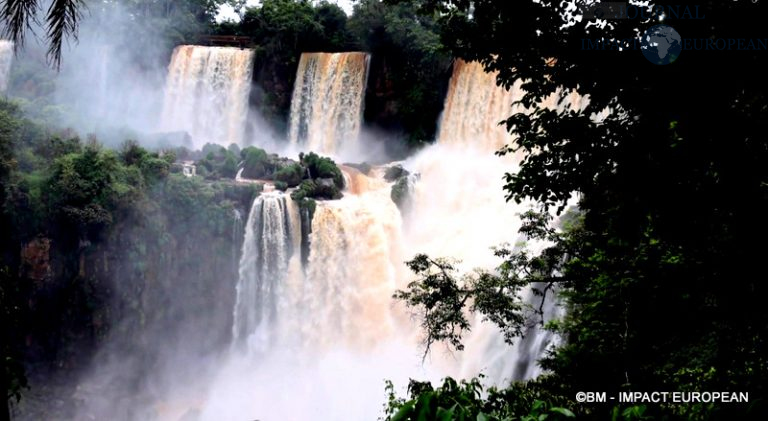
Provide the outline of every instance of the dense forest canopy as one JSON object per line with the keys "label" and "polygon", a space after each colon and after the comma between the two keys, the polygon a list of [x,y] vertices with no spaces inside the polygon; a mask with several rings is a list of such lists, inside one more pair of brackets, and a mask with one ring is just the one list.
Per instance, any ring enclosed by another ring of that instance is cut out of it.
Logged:
{"label": "dense forest canopy", "polygon": [[[518,139],[499,152],[526,151],[520,171],[506,176],[508,200],[532,198],[560,209],[574,191],[580,192],[583,222],[562,235],[546,230],[540,218],[532,218],[531,236],[550,239],[556,244],[537,259],[505,255],[505,265],[524,269],[525,280],[557,286],[567,304],[568,316],[550,326],[563,334],[567,342],[543,362],[553,374],[529,385],[535,397],[563,405],[579,390],[749,390],[756,398],[747,405],[646,406],[644,416],[704,419],[760,418],[765,412],[767,314],[760,303],[766,296],[759,256],[765,251],[753,241],[767,231],[765,223],[768,146],[765,140],[766,82],[757,68],[766,59],[764,51],[684,51],[672,65],[656,66],[644,61],[636,49],[582,51],[582,39],[633,39],[638,29],[658,23],[650,12],[646,20],[612,20],[604,27],[591,26],[588,19],[569,22],[565,4],[555,2],[427,1],[422,5],[430,14],[439,11],[443,42],[458,56],[482,61],[488,70],[499,71],[499,83],[509,86],[520,78],[527,93],[521,102],[532,105],[561,87],[590,95],[585,115],[542,110],[532,115],[516,114],[505,122]],[[701,3],[707,20],[675,19],[664,21],[689,38],[761,38],[760,22],[765,16],[765,5],[753,2]],[[421,277],[404,296],[409,302],[424,306],[425,296],[438,303],[457,299],[436,286],[458,282],[454,274],[426,272],[436,264],[414,259],[410,264]],[[456,394],[471,399],[476,392],[447,384],[435,391],[413,388],[412,411],[435,411],[422,406],[422,398],[449,399]],[[482,412],[501,418],[519,413],[514,405],[498,407],[500,398],[526,401],[528,394],[514,396],[502,391],[464,415]],[[504,316],[507,306],[474,307],[508,330],[516,322]],[[611,404],[579,407],[578,414],[599,419],[611,417]],[[469,293],[480,297],[499,287],[471,283]],[[502,271],[501,285],[516,285],[521,274]],[[588,116],[609,106],[614,112],[597,124]],[[618,407],[615,413],[630,420],[642,416]],[[676,6],[664,1],[652,4]]]}
{"label": "dense forest canopy", "polygon": [[439,41],[438,30],[433,17],[417,13],[417,4],[405,3],[388,5],[378,0],[364,0],[355,2],[352,15],[348,17],[338,5],[327,2],[265,0],[260,6],[246,7],[239,23],[226,22],[216,25],[214,32],[221,35],[230,34],[251,37],[258,46],[254,78],[259,87],[255,101],[259,104],[261,112],[283,130],[289,109],[292,89],[301,52],[332,52],[361,50],[371,53],[372,60],[364,111],[365,121],[376,127],[404,135],[410,145],[433,140],[450,71],[450,57]]}
{"label": "dense forest canopy", "polygon": [[[392,150],[412,150],[434,140],[454,57],[482,63],[506,89],[522,79],[526,95],[519,101],[536,112],[510,115],[502,124],[516,137],[497,154],[524,153],[519,170],[498,179],[509,202],[539,201],[542,211],[525,213],[522,234],[550,245],[538,255],[507,247],[494,250],[501,263],[495,271],[461,274],[448,256],[416,255],[407,262],[414,281],[394,295],[422,318],[428,353],[441,343],[461,350],[474,312],[496,324],[511,345],[527,330],[519,291],[531,285],[542,300],[557,293],[567,312],[561,320],[535,319],[564,338],[540,363],[548,372],[535,379],[486,390],[479,380],[445,380],[440,386],[414,380],[401,398],[390,383],[384,415],[390,420],[463,419],[765,419],[768,372],[766,289],[761,265],[768,207],[768,87],[762,70],[768,51],[684,49],[673,63],[661,66],[649,62],[635,48],[584,50],[584,40],[631,39],[660,21],[657,15],[601,22],[582,12],[587,2],[460,0],[358,0],[349,17],[336,4],[303,0],[268,0],[244,8],[240,22],[214,22],[218,1],[119,2],[119,7],[132,18],[120,24],[157,27],[158,33],[136,32],[136,44],[149,45],[161,34],[159,61],[168,59],[174,46],[196,42],[210,35],[237,35],[252,39],[255,58],[250,102],[277,132],[285,132],[300,53],[362,51],[372,53],[363,118],[368,127],[388,134]],[[182,332],[173,340],[190,346],[188,332],[197,329],[221,333],[192,344],[201,354],[227,339],[229,315],[208,319],[197,317],[206,310],[229,312],[233,298],[209,288],[208,279],[237,279],[231,263],[237,255],[238,220],[261,190],[257,185],[232,182],[240,170],[252,178],[266,178],[313,211],[315,201],[340,198],[346,181],[335,162],[312,153],[296,161],[286,160],[253,146],[209,144],[197,151],[181,148],[147,148],[127,138],[110,150],[95,137],[65,129],[48,77],[38,69],[21,68],[15,79],[24,81],[21,98],[0,101],[0,232],[0,314],[2,330],[0,385],[10,403],[24,396],[28,379],[38,382],[52,373],[71,373],[86,365],[108,337],[153,359],[149,337],[164,331]],[[664,19],[686,39],[762,39],[765,2],[701,2],[704,19]],[[576,402],[576,391],[749,392],[749,403],[640,404]],[[84,7],[80,2],[56,1],[46,16],[50,60],[59,63],[63,37],[75,31]],[[7,33],[19,42],[36,3],[6,1],[2,8]],[[536,108],[547,95],[573,92],[590,97],[584,112]],[[176,291],[170,279],[187,280],[182,311],[164,307]],[[199,176],[184,177],[181,161],[195,162]],[[147,69],[158,64],[136,53],[136,66]],[[578,209],[565,212],[567,201],[578,192]],[[42,273],[23,263],[45,259]],[[111,22],[90,5],[93,19]],[[562,214],[556,230],[551,211]],[[657,1],[652,4],[681,7],[673,2]],[[6,407],[0,420],[11,417]]]}

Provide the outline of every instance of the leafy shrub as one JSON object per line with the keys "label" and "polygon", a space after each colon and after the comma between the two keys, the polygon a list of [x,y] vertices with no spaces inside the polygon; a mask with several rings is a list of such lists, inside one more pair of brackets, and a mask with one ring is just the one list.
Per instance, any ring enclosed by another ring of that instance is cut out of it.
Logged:
{"label": "leafy shrub", "polygon": [[268,156],[266,152],[262,149],[254,147],[247,147],[241,151],[241,156],[244,160],[244,164],[242,176],[247,178],[256,179],[261,178],[267,175],[267,168]]}
{"label": "leafy shrub", "polygon": [[300,155],[301,163],[309,170],[309,175],[312,179],[325,178],[333,179],[334,183],[338,189],[343,189],[345,185],[343,174],[334,161],[329,158],[322,157],[312,152],[305,155]]}
{"label": "leafy shrub", "polygon": [[304,180],[300,185],[298,189],[291,194],[292,199],[296,201],[300,201],[306,198],[332,200],[339,199],[343,196],[341,192],[331,179],[322,179],[318,180]]}
{"label": "leafy shrub", "polygon": [[386,387],[388,402],[385,406],[386,421],[457,420],[484,420],[488,421],[515,420],[531,421],[546,420],[563,420],[576,418],[571,410],[557,405],[563,398],[545,394],[537,382],[515,383],[509,388],[501,390],[489,388],[484,398],[483,389],[479,379],[457,381],[447,377],[440,386],[435,388],[428,382],[411,381],[408,387],[409,399],[398,398],[394,392],[394,385],[388,381]]}
{"label": "leafy shrub", "polygon": [[221,168],[220,169],[220,173],[222,177],[231,178],[235,178],[238,170],[237,166],[237,162],[234,156],[229,155],[225,160]]}
{"label": "leafy shrub", "polygon": [[275,188],[280,191],[285,191],[289,188],[288,184],[282,181],[275,181],[274,184]]}
{"label": "leafy shrub", "polygon": [[212,159],[218,156],[223,156],[226,151],[226,149],[220,145],[212,143],[208,143],[203,146],[202,150],[202,154],[210,159]]}
{"label": "leafy shrub", "polygon": [[165,178],[170,172],[170,165],[165,159],[149,156],[143,158],[140,165],[143,174],[146,180],[153,182]]}
{"label": "leafy shrub", "polygon": [[274,174],[274,180],[285,183],[289,187],[294,187],[298,186],[301,182],[304,175],[304,168],[299,164],[291,164],[278,169]]}
{"label": "leafy shrub", "polygon": [[127,165],[135,165],[140,163],[145,157],[148,153],[146,150],[141,147],[137,141],[128,139],[122,144],[119,152],[119,156],[123,163]]}

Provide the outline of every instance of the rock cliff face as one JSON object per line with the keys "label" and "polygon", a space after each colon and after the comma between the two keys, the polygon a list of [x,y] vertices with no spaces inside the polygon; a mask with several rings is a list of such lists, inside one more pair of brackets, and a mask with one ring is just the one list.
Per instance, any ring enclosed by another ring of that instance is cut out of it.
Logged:
{"label": "rock cliff face", "polygon": [[51,279],[52,275],[51,258],[51,239],[44,237],[37,237],[22,246],[21,252],[21,264],[19,272],[20,277],[43,283]]}
{"label": "rock cliff face", "polygon": [[401,130],[402,126],[397,117],[398,105],[391,72],[385,61],[373,56],[371,63],[371,67],[369,73],[368,91],[365,99],[365,112],[364,116],[367,122],[378,126],[384,129],[397,130]]}
{"label": "rock cliff face", "polygon": [[103,344],[131,350],[149,359],[160,358],[158,337],[167,342],[182,343],[199,353],[211,352],[222,343],[229,343],[240,249],[243,235],[242,215],[247,215],[257,190],[245,185],[218,183],[204,184],[181,176],[156,187],[149,195],[114,213],[113,223],[102,232],[87,240],[73,236],[71,232],[49,231],[20,244],[13,254],[18,257],[19,292],[28,306],[22,310],[23,330],[30,333],[26,337],[25,359],[42,367],[51,366],[81,368],[95,357],[93,351]]}
{"label": "rock cliff face", "polygon": [[420,142],[434,140],[437,126],[451,73],[449,59],[433,68],[426,70],[427,74],[416,74],[408,62],[391,56],[383,57],[374,51],[371,56],[367,88],[364,106],[364,121],[366,125],[384,133],[404,139],[413,146]]}
{"label": "rock cliff face", "polygon": [[[416,74],[401,60],[394,59],[390,53],[372,52],[370,58],[363,107],[363,124],[376,131],[378,137],[392,140],[397,139],[405,139],[410,143],[433,140],[437,130],[437,125],[451,73],[450,59],[431,70],[429,75]],[[270,62],[257,54],[249,103],[271,126],[275,133],[288,133],[288,119],[295,79],[297,65],[288,66]],[[398,142],[388,142],[387,147],[396,148],[390,144]],[[247,136],[259,135],[250,131]]]}

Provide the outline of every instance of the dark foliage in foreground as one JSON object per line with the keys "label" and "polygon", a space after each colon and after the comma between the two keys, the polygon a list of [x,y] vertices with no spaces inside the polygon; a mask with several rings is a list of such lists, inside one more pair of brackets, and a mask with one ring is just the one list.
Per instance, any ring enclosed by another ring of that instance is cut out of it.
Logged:
{"label": "dark foliage in foreground", "polygon": [[[539,282],[542,275],[559,289],[568,311],[565,319],[550,323],[567,341],[540,364],[552,371],[555,381],[544,390],[553,400],[566,398],[580,417],[603,419],[623,414],[626,408],[598,404],[575,407],[575,391],[749,391],[750,403],[650,404],[640,416],[698,419],[763,419],[768,378],[768,316],[760,240],[768,233],[765,216],[768,206],[768,143],[766,139],[768,91],[759,63],[765,63],[765,51],[683,51],[676,62],[662,67],[647,62],[638,49],[583,51],[582,39],[635,37],[635,27],[644,30],[658,22],[626,19],[612,21],[604,28],[586,26],[588,19],[558,30],[569,15],[558,2],[474,2],[471,17],[468,2],[432,0],[421,3],[428,12],[442,11],[443,40],[459,57],[481,61],[489,71],[499,71],[499,84],[509,87],[518,78],[526,79],[523,104],[532,106],[561,87],[591,96],[584,114],[543,109],[529,115],[516,114],[503,123],[519,138],[499,153],[521,150],[527,154],[519,172],[505,176],[508,200],[536,199],[559,211],[574,191],[581,193],[583,222],[556,236],[535,276],[525,275],[523,281]],[[458,343],[455,336],[463,321],[458,305],[481,312],[505,328],[516,324],[496,308],[478,308],[466,287],[455,287],[458,277],[424,276],[426,268],[441,270],[440,259],[430,259],[425,267],[421,256],[409,263],[420,278],[401,295],[424,314],[428,337]],[[761,38],[760,23],[767,16],[764,2],[700,3],[704,20],[669,19],[665,21],[686,38]],[[599,123],[588,118],[607,107],[613,112]],[[504,263],[524,268],[534,261],[517,262],[513,255],[504,257]],[[532,237],[552,237],[542,224]]]}

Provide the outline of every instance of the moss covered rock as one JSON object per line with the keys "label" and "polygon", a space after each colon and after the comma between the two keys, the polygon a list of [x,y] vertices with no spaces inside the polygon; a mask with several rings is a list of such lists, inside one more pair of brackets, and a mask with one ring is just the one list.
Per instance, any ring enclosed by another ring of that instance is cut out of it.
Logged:
{"label": "moss covered rock", "polygon": [[370,170],[371,172],[372,167],[371,165],[365,162],[364,162],[360,164],[352,163],[345,163],[342,165],[347,166],[359,170],[362,174],[367,175],[365,176],[370,175]]}
{"label": "moss covered rock", "polygon": [[301,164],[307,169],[309,178],[316,179],[328,178],[332,179],[336,187],[340,190],[345,187],[344,177],[341,171],[334,161],[329,158],[322,157],[312,152],[305,155],[300,153]]}
{"label": "moss covered rock", "polygon": [[298,186],[301,182],[306,172],[300,164],[291,162],[290,164],[283,166],[277,170],[274,174],[274,180],[277,182],[281,182],[285,183],[289,187],[294,187]]}
{"label": "moss covered rock", "polygon": [[241,151],[241,157],[243,160],[243,168],[242,177],[253,179],[260,179],[266,177],[268,173],[268,162],[269,158],[267,153],[262,149],[250,146]]}
{"label": "moss covered rock", "polygon": [[288,184],[282,181],[275,181],[274,183],[275,189],[284,192],[289,188]]}
{"label": "moss covered rock", "polygon": [[333,179],[319,179],[317,180],[303,180],[298,189],[291,193],[292,200],[300,201],[306,198],[314,199],[335,200],[340,199],[344,196],[336,185]]}
{"label": "moss covered rock", "polygon": [[387,168],[384,175],[385,181],[392,182],[408,176],[410,173],[406,170],[400,165],[394,165]]}
{"label": "moss covered rock", "polygon": [[418,178],[418,174],[414,175],[408,174],[398,178],[391,188],[391,194],[390,196],[392,200],[402,212],[407,207],[412,195],[414,184]]}

